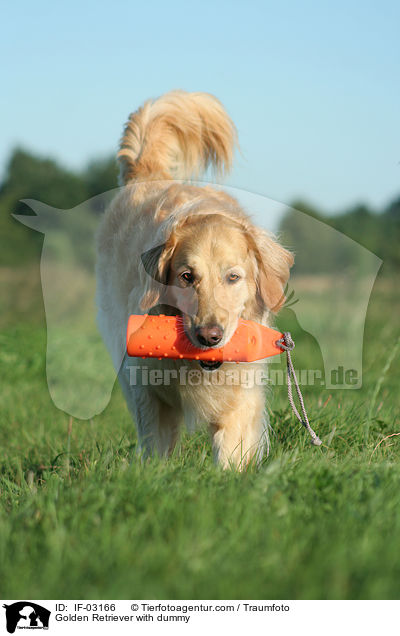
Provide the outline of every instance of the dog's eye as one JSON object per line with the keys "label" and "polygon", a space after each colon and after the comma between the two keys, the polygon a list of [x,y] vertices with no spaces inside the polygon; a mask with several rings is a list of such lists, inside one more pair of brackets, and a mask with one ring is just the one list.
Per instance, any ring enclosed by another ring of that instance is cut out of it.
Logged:
{"label": "dog's eye", "polygon": [[194,278],[193,274],[189,271],[186,271],[181,274],[180,275],[181,280],[187,284],[191,284],[194,282]]}
{"label": "dog's eye", "polygon": [[230,273],[229,275],[228,273],[227,280],[230,283],[238,282],[236,281],[240,280],[240,276],[238,274],[234,273]]}

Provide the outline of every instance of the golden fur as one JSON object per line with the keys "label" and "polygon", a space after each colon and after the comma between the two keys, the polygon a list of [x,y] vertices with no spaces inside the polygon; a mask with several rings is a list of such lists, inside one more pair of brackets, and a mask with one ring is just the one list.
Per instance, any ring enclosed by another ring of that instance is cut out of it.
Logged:
{"label": "golden fur", "polygon": [[[133,360],[137,366],[176,371],[185,366],[202,374],[204,381],[218,373],[219,383],[203,382],[197,385],[175,381],[150,387],[141,381],[131,384],[126,366],[134,362],[126,359],[120,368],[127,322],[129,314],[142,312],[182,314],[186,335],[198,346],[197,332],[202,326],[219,325],[222,335],[219,347],[231,338],[239,318],[252,319],[267,325],[271,323],[272,312],[278,311],[284,301],[284,288],[294,258],[275,239],[262,229],[255,227],[234,198],[215,188],[194,186],[174,179],[186,180],[213,165],[219,172],[230,167],[236,135],[234,126],[218,100],[209,94],[174,91],[155,101],[149,101],[128,119],[118,155],[122,180],[126,185],[117,195],[105,215],[98,236],[98,287],[99,325],[118,371],[120,383],[137,426],[140,446],[145,455],[155,452],[168,456],[174,448],[183,418],[189,425],[205,419],[209,427],[216,459],[224,467],[232,465],[242,469],[252,458],[261,459],[268,439],[264,405],[264,386],[233,385],[226,381],[233,364],[225,363],[216,371],[203,370],[197,362],[181,361]],[[260,365],[241,364],[241,370],[252,370]]]}

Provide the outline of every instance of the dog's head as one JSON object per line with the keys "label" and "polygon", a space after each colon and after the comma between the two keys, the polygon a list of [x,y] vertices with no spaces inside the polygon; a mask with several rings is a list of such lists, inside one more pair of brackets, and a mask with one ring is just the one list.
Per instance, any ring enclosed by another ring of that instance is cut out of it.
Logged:
{"label": "dog's head", "polygon": [[[221,347],[229,341],[237,327],[239,318],[259,320],[266,310],[276,313],[285,301],[284,289],[293,260],[292,255],[264,231],[252,225],[247,218],[220,213],[193,214],[176,223],[168,238],[164,244],[146,253],[142,258],[145,268],[151,279],[141,302],[141,308],[146,311],[160,302],[160,283],[166,286],[162,302],[176,308],[182,316],[186,335],[195,346],[203,348]],[[211,368],[212,364],[203,364],[204,367]]]}

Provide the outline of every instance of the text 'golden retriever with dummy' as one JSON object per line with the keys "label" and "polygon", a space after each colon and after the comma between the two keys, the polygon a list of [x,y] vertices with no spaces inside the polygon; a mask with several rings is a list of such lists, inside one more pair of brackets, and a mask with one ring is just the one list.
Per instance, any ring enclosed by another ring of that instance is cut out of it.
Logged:
{"label": "text 'golden retriever with dummy'", "polygon": [[[220,171],[230,168],[235,140],[235,128],[220,102],[210,94],[173,91],[154,101],[149,101],[128,119],[118,155],[124,188],[120,190],[104,216],[98,236],[98,300],[100,329],[116,366],[120,367],[120,353],[125,346],[125,333],[129,315],[143,313],[181,315],[187,336],[196,347],[219,347],[230,340],[240,318],[251,319],[267,326],[284,301],[284,288],[294,259],[270,234],[254,225],[234,198],[216,188],[191,185],[185,181],[198,175],[210,165]],[[173,451],[183,420],[191,429],[196,422],[208,422],[216,460],[223,466],[245,467],[250,460],[260,461],[268,444],[268,427],[265,409],[265,386],[232,382],[232,366],[251,371],[258,363],[225,363],[130,359],[126,357],[119,371],[119,380],[130,410],[136,422],[140,448],[144,456],[155,453],[166,456]],[[144,374],[135,372],[133,382],[128,360],[139,369],[161,370],[154,382],[143,381]],[[180,372],[183,366],[190,369],[193,374]]]}

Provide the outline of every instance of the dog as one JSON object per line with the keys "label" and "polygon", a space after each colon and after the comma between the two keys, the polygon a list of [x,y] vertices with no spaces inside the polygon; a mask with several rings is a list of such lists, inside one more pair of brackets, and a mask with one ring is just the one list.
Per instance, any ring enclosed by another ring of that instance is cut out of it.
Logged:
{"label": "dog", "polygon": [[[124,396],[136,424],[140,451],[144,457],[153,455],[170,456],[175,446],[184,420],[191,431],[198,421],[208,423],[215,459],[223,468],[232,467],[242,470],[250,463],[260,462],[269,446],[264,386],[231,381],[233,363],[126,359],[121,363],[121,354],[125,349],[126,326],[130,314],[161,314],[181,316],[186,336],[197,348],[221,347],[231,339],[241,317],[270,327],[274,316],[285,301],[284,290],[294,258],[274,237],[255,225],[241,208],[237,200],[216,187],[194,185],[192,181],[210,166],[220,173],[230,169],[236,140],[236,129],[221,103],[212,94],[172,91],[157,99],[148,101],[130,117],[125,127],[118,154],[121,187],[102,219],[97,239],[97,287],[98,321],[101,333],[113,359]],[[163,371],[155,382],[144,381],[143,374],[136,374],[134,383],[128,368],[134,361],[138,370]],[[259,364],[240,363],[241,376],[260,368]],[[196,382],[181,382],[183,368],[186,372],[184,378],[197,377]],[[168,381],[161,380],[168,369]]]}

